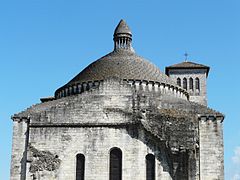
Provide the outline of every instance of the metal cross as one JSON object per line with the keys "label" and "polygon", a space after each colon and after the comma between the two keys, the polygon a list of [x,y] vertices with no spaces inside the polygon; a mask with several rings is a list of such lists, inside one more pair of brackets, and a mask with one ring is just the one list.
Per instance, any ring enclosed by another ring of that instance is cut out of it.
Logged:
{"label": "metal cross", "polygon": [[189,55],[186,51],[184,55],[185,57],[185,62],[186,62],[188,58],[188,54]]}

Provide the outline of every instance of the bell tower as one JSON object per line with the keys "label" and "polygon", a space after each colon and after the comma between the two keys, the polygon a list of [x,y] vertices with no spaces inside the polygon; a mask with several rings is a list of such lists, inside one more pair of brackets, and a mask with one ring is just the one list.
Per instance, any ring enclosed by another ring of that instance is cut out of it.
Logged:
{"label": "bell tower", "polygon": [[169,66],[165,68],[165,73],[177,83],[177,85],[182,87],[188,91],[190,96],[189,95],[189,100],[203,105],[207,106],[207,79],[210,68],[210,67],[200,64],[198,64],[194,62],[187,61],[186,57],[185,61],[180,63]]}

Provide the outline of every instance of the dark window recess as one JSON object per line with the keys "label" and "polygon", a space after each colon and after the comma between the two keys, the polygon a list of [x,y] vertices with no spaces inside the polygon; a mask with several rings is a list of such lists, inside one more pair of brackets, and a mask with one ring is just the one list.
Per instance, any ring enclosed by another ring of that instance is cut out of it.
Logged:
{"label": "dark window recess", "polygon": [[192,90],[193,90],[193,79],[191,77],[189,80],[189,89]]}
{"label": "dark window recess", "polygon": [[177,85],[180,86],[181,86],[181,79],[179,78],[177,78]]}
{"label": "dark window recess", "polygon": [[122,178],[122,153],[120,149],[116,148],[115,148],[110,151],[110,180],[121,180]]}
{"label": "dark window recess", "polygon": [[195,81],[195,85],[197,90],[200,90],[200,83],[199,78],[196,78]]}
{"label": "dark window recess", "polygon": [[185,77],[183,80],[183,88],[187,90],[187,79]]}
{"label": "dark window recess", "polygon": [[146,180],[155,180],[155,156],[153,154],[150,154],[146,155]]}
{"label": "dark window recess", "polygon": [[77,154],[76,159],[76,164],[77,162],[76,167],[76,180],[84,180],[84,176],[85,164],[85,158],[83,154]]}

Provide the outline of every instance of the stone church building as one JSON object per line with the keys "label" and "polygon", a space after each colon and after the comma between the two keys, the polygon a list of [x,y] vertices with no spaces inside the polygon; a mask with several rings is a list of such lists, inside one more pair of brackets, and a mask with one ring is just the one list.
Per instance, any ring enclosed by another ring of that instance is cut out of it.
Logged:
{"label": "stone church building", "polygon": [[161,72],[155,65],[135,53],[132,46],[132,34],[125,21],[121,20],[114,32],[114,50],[108,54],[93,62],[66,84],[55,91],[54,97],[42,98],[40,103],[32,106],[23,111],[12,116],[13,124],[13,138],[11,168],[11,180],[220,180],[224,179],[223,148],[223,125],[224,115],[219,112],[207,107],[207,87],[206,83],[210,67],[203,65],[186,61],[165,68],[165,73]]}

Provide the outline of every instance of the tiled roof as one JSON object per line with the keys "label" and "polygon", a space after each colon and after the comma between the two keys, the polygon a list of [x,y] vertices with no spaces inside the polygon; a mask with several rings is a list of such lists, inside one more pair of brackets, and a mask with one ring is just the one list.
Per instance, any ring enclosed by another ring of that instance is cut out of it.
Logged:
{"label": "tiled roof", "polygon": [[70,81],[66,86],[84,82],[99,80],[103,80],[110,77],[117,77],[121,79],[130,79],[141,80],[154,81],[166,83],[173,85],[176,85],[175,81],[174,81],[160,71],[158,67],[131,51],[122,49],[114,51],[99,59],[94,62],[88,66]]}
{"label": "tiled roof", "polygon": [[165,68],[165,71],[168,76],[169,74],[169,70],[172,69],[206,69],[207,71],[207,75],[210,69],[210,67],[205,65],[200,64],[193,62],[189,61],[185,61],[183,62],[169,66]]}
{"label": "tiled roof", "polygon": [[154,81],[162,83],[171,84],[169,85],[177,86],[175,81],[174,81],[162,72],[153,64],[147,60],[137,55],[133,50],[131,46],[132,34],[129,27],[124,20],[121,20],[117,26],[114,32],[114,42],[115,46],[114,51],[106,55],[95,61],[89,65],[64,86],[59,89],[86,82],[104,80],[108,78],[115,77],[122,79],[133,80],[139,80]]}

